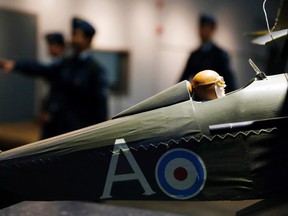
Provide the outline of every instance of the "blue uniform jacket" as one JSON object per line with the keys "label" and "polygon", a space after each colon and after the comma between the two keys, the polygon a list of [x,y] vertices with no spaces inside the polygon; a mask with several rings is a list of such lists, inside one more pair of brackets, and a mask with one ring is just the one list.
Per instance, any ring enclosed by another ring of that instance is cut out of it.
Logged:
{"label": "blue uniform jacket", "polygon": [[47,111],[52,115],[51,128],[48,137],[53,136],[81,128],[107,120],[107,84],[105,72],[103,69],[92,56],[87,54],[85,55],[64,57],[48,65],[43,64],[32,61],[16,61],[16,65],[15,70],[34,77],[41,77],[47,80],[50,84],[50,93],[47,105]]}

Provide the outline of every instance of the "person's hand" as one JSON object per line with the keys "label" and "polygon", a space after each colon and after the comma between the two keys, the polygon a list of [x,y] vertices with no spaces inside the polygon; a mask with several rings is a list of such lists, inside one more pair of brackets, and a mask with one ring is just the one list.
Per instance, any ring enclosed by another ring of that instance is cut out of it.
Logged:
{"label": "person's hand", "polygon": [[11,60],[0,59],[0,68],[1,68],[7,73],[11,72],[15,67],[15,61]]}

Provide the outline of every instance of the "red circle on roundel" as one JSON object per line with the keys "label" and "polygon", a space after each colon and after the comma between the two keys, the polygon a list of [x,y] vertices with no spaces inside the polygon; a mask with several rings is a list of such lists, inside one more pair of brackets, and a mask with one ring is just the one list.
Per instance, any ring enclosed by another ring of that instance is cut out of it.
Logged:
{"label": "red circle on roundel", "polygon": [[186,179],[188,175],[188,174],[186,169],[182,167],[179,167],[175,169],[174,172],[174,176],[178,181],[182,181]]}

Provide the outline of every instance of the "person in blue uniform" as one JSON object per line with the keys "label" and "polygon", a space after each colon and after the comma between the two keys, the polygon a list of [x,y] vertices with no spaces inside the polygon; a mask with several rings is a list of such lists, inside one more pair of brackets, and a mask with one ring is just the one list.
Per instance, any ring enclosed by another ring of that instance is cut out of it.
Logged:
{"label": "person in blue uniform", "polygon": [[48,53],[51,58],[54,59],[60,57],[62,57],[65,53],[65,48],[66,48],[65,44],[65,40],[63,34],[59,32],[53,32],[45,35],[45,39],[47,44]]}
{"label": "person in blue uniform", "polygon": [[227,83],[226,91],[229,92],[236,89],[236,86],[234,77],[233,72],[231,69],[229,57],[226,51],[217,46],[213,41],[213,37],[215,33],[217,27],[217,23],[215,17],[208,15],[201,15],[199,21],[199,36],[201,40],[201,44],[199,48],[191,53],[188,60],[185,68],[180,78],[180,81],[187,80],[191,80],[199,72],[205,70],[213,70],[217,72],[222,76],[225,77],[226,85]]}
{"label": "person in blue uniform", "polygon": [[[42,131],[41,138],[44,139],[53,136],[53,132],[55,127],[54,122],[52,119],[53,113],[51,109],[51,106],[53,106],[53,102],[50,97],[52,96],[47,92],[46,94],[43,98],[41,102],[41,108],[39,118],[42,127]],[[62,33],[58,32],[50,32],[45,35],[45,39],[49,56],[51,59],[52,64],[57,61],[61,61],[65,53],[66,49],[66,45],[64,37]],[[48,86],[49,86],[49,83],[45,82]]]}
{"label": "person in blue uniform", "polygon": [[48,65],[32,61],[23,61],[1,60],[0,65],[6,72],[15,71],[29,76],[45,78],[50,84],[49,104],[48,111],[51,116],[49,126],[49,130],[43,131],[42,138],[46,138],[54,136],[92,125],[107,120],[108,111],[107,110],[107,84],[105,71],[89,52],[92,39],[96,31],[93,26],[86,21],[78,18],[73,18],[72,23],[72,38],[71,42],[73,53]]}

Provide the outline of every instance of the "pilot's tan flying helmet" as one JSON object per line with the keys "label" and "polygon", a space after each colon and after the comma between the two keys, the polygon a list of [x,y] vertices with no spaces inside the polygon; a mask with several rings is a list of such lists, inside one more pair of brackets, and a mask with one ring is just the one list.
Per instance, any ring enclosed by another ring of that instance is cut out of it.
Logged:
{"label": "pilot's tan flying helmet", "polygon": [[200,100],[210,100],[225,96],[225,91],[224,89],[226,86],[225,82],[223,77],[221,76],[216,72],[212,70],[205,70],[198,73],[193,77],[191,85],[192,91],[192,93],[196,95]]}

